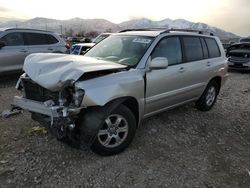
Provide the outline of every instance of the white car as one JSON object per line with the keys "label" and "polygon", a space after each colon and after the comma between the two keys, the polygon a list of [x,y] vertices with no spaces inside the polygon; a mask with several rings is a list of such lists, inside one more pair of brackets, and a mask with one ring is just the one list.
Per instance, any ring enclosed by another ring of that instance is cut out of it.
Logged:
{"label": "white car", "polygon": [[83,55],[91,48],[96,44],[94,43],[80,43],[72,45],[71,50],[71,54],[78,55]]}

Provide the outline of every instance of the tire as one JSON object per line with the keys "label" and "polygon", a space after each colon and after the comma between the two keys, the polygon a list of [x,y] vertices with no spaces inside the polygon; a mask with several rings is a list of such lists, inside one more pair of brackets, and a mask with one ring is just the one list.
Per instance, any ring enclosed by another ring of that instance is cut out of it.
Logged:
{"label": "tire", "polygon": [[209,111],[214,105],[217,99],[217,97],[219,93],[220,88],[217,82],[213,80],[214,81],[210,81],[202,95],[196,103],[196,108],[201,111]]}
{"label": "tire", "polygon": [[123,105],[120,105],[110,113],[109,114],[104,120],[102,124],[100,129],[97,134],[93,144],[91,147],[92,151],[100,155],[106,156],[111,155],[117,154],[121,152],[127,148],[133,139],[136,131],[136,120],[133,114],[130,109]]}

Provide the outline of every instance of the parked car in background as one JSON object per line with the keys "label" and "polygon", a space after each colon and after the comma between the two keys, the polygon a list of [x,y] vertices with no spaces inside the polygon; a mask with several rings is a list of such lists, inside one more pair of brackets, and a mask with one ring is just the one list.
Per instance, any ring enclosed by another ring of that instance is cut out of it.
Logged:
{"label": "parked car in background", "polygon": [[71,43],[71,44],[75,44],[80,42],[83,38],[84,37],[68,37],[67,40],[68,41],[72,42]]}
{"label": "parked car in background", "polygon": [[71,54],[78,55],[84,55],[89,49],[95,45],[95,43],[78,43],[80,44],[76,44],[72,45],[71,50]]}
{"label": "parked car in background", "polygon": [[2,29],[0,32],[0,74],[14,71],[18,71],[22,69],[24,60],[28,54],[41,52],[46,53],[65,53],[69,50],[64,40],[55,33],[46,31],[29,29],[22,29],[17,28],[13,29]]}
{"label": "parked car in background", "polygon": [[[100,42],[112,34],[110,33],[103,33],[99,35],[91,42],[90,43],[90,39],[86,38],[86,40],[84,37],[83,41],[80,42],[82,43],[76,43],[72,45],[71,46],[70,51],[71,55],[77,46],[77,51],[75,51],[74,54],[76,53],[77,54],[81,53],[80,52],[79,50],[79,53],[78,52],[78,51],[81,45],[82,46],[84,50],[86,48],[90,49],[89,48]],[[86,51],[88,49],[85,50]]]}
{"label": "parked car in background", "polygon": [[217,37],[193,31],[183,30],[143,29],[145,30],[124,31],[111,36],[94,46],[83,56],[79,56],[55,54],[34,54],[27,57],[24,66],[24,72],[16,86],[23,94],[14,98],[14,105],[31,112],[33,119],[50,128],[51,132],[59,139],[68,139],[85,149],[89,146],[95,152],[102,155],[109,155],[116,154],[127,148],[135,135],[136,130],[144,118],[184,104],[190,102],[196,102],[196,107],[202,111],[208,111],[214,106],[221,87],[225,82],[228,76],[227,70],[228,66],[223,47]]}
{"label": "parked car in background", "polygon": [[229,43],[222,43],[223,47],[225,52],[227,52],[227,48],[231,46],[233,44]]}
{"label": "parked car in background", "polygon": [[100,42],[111,35],[111,33],[103,33],[99,35],[91,42],[95,43],[99,43]]}
{"label": "parked car in background", "polygon": [[227,53],[229,68],[235,70],[242,70],[240,71],[246,70],[250,70],[250,42],[240,42],[242,43],[238,43],[231,46],[227,49]]}
{"label": "parked car in background", "polygon": [[243,38],[242,38],[238,41],[241,43],[247,43],[245,42],[250,43],[250,37],[245,37]]}

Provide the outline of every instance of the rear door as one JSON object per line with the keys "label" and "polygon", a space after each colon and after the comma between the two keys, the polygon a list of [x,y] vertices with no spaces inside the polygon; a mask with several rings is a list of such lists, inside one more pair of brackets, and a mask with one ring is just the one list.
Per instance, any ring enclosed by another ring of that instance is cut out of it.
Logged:
{"label": "rear door", "polygon": [[59,43],[58,42],[58,40],[52,36],[48,34],[40,33],[34,33],[29,32],[25,33],[25,40],[28,45],[28,46],[30,53],[41,53],[39,52],[48,53],[57,51],[57,46],[53,44]]}
{"label": "rear door", "polygon": [[25,44],[23,36],[24,35],[20,32],[12,32],[7,34],[0,39],[0,41],[2,41],[7,45],[0,49],[0,72],[11,71],[21,70],[22,69],[25,57],[29,54],[28,48]]}

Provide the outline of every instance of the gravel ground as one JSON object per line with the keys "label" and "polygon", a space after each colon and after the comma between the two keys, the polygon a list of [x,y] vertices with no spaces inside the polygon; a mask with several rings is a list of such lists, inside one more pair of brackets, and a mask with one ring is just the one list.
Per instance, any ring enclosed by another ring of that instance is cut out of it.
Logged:
{"label": "gravel ground", "polygon": [[[158,115],[145,120],[138,130],[134,141],[126,151],[118,155],[109,157],[101,157],[89,151],[80,151],[58,141],[49,134],[30,133],[31,128],[39,124],[30,119],[30,115],[26,112],[8,119],[0,119],[0,187],[121,187],[202,187],[206,188],[219,187],[250,187],[250,144],[250,74],[231,73],[229,80],[223,88],[216,104],[212,110],[204,113],[195,109],[193,103]],[[17,94],[14,85],[15,78],[0,80],[0,112],[8,107],[13,96]]]}

